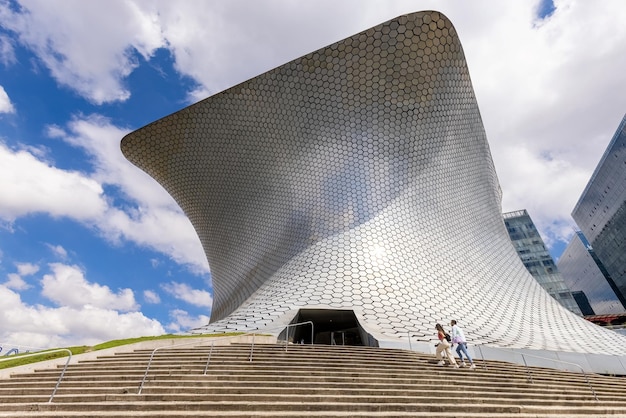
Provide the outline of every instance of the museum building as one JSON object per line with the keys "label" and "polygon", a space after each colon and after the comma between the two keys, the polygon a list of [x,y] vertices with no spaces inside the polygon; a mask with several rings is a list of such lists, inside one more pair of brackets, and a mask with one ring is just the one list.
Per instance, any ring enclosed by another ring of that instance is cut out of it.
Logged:
{"label": "museum building", "polygon": [[447,324],[455,318],[464,329],[471,347],[480,347],[481,355],[491,358],[514,356],[513,350],[579,362],[590,370],[626,372],[626,337],[592,324],[559,305],[530,275],[510,241],[501,212],[501,192],[461,44],[453,24],[439,12],[427,11],[401,16],[294,60],[212,96],[126,135],[120,145],[125,156],[159,182],[175,199],[196,229],[211,269],[214,297],[210,323],[194,332],[263,330],[279,334],[291,323],[312,322],[315,332],[298,326],[288,338],[303,342],[334,343],[336,334],[355,343],[392,347],[406,347],[425,352],[434,352],[435,323]]}

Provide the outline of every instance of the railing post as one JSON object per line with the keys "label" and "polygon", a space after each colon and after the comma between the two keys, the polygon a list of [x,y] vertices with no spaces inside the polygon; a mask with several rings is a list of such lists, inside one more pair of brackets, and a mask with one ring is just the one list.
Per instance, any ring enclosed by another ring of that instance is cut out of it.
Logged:
{"label": "railing post", "polygon": [[482,351],[482,347],[479,345],[475,347],[477,347],[480,353],[481,358],[483,366],[483,368],[487,369],[484,356]]}
{"label": "railing post", "polygon": [[526,369],[528,376],[528,380],[531,382],[529,383],[534,383],[532,377],[532,375],[526,361],[524,354],[521,354],[520,352],[523,361],[526,368]]}
{"label": "railing post", "polygon": [[72,355],[71,351],[68,349],[66,349],[69,354],[68,360],[67,360],[59,378],[51,395],[49,399],[48,403],[51,403],[60,385],[61,381],[63,378],[67,368],[71,359]]}
{"label": "railing post", "polygon": [[251,349],[250,353],[249,362],[252,362],[254,346],[255,338],[255,333],[253,333],[252,336],[252,340]]}
{"label": "railing post", "polygon": [[[575,366],[579,368],[584,376],[587,383],[596,401],[600,401],[599,400],[596,393],[589,379],[587,374],[582,366],[578,364],[555,359],[551,358],[548,358],[527,354],[529,357],[533,357],[554,362],[559,363],[567,364]],[[513,350],[510,350],[511,353],[519,354],[521,355],[529,375],[529,379],[532,384],[533,382],[532,377],[528,366],[526,362],[525,355],[521,352],[517,352]]]}
{"label": "railing post", "polygon": [[410,331],[407,332],[409,345],[409,350],[412,351],[412,345]]}
{"label": "railing post", "polygon": [[593,395],[596,401],[599,401],[596,393],[592,386],[587,374],[586,373],[582,367],[581,365],[581,369],[585,377],[587,383],[592,392]]}
{"label": "railing post", "polygon": [[210,351],[209,354],[206,365],[205,364],[204,375],[208,374],[207,373],[208,369],[212,354],[212,353],[214,346],[214,340],[211,345]]}
{"label": "railing post", "polygon": [[[43,351],[30,354],[21,355],[19,358],[23,358],[43,355],[61,351],[66,351],[68,354],[68,358],[50,397],[48,403],[51,403],[61,382],[63,378],[72,356],[72,352],[66,348],[58,348],[60,349],[47,350],[43,348]],[[4,359],[0,360],[0,362],[13,360],[15,357],[9,357]]]}
{"label": "railing post", "polygon": [[138,395],[141,395],[142,390],[148,374],[153,358],[157,350],[158,349],[154,349],[152,352],[147,365],[146,370],[144,374],[143,378],[140,384],[138,392]]}

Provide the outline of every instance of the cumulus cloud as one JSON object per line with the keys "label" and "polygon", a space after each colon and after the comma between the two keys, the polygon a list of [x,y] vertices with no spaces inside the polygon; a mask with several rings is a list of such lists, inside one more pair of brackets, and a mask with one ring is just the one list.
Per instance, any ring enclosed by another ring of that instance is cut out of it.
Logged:
{"label": "cumulus cloud", "polygon": [[39,266],[35,264],[31,263],[16,263],[16,267],[20,276],[29,276],[34,274],[38,272],[39,270]]}
{"label": "cumulus cloud", "polygon": [[16,263],[17,273],[11,273],[7,275],[7,280],[4,284],[7,288],[15,290],[20,291],[28,289],[32,287],[23,277],[26,276],[30,276],[38,272],[40,267],[35,264],[29,263]]}
{"label": "cumulus cloud", "polygon": [[[40,271],[34,263],[18,263],[18,273],[9,274],[8,281],[0,286],[0,299],[4,305],[0,312],[0,344],[3,348],[18,347],[22,350],[29,349],[59,347],[75,345],[92,345],[111,340],[132,337],[162,335],[168,332],[180,332],[207,324],[209,320],[208,316],[200,315],[195,317],[182,310],[173,310],[169,315],[171,321],[164,327],[159,321],[146,317],[142,312],[136,311],[139,307],[135,302],[132,292],[128,289],[119,289],[116,293],[106,286],[88,281],[78,267],[58,263],[49,265],[50,274],[45,274],[40,282],[42,295],[50,299],[59,306],[51,307],[40,303],[33,305],[24,302],[17,291],[24,289],[11,288],[8,284],[15,284],[22,280],[20,273],[28,277],[36,274]],[[143,298],[151,303],[160,303],[160,298],[155,291],[146,290]]]}
{"label": "cumulus cloud", "polygon": [[513,187],[503,188],[503,212],[523,209],[527,209],[536,226],[542,233],[546,245],[551,246],[557,239],[562,241],[573,233],[575,224],[570,214],[592,172],[575,165],[571,162],[564,159],[550,158],[536,154],[526,146],[522,144],[512,144],[501,155],[501,168],[498,172],[500,176],[519,179]]}
{"label": "cumulus cloud", "polygon": [[171,283],[162,284],[161,288],[176,298],[184,301],[195,306],[204,307],[211,307],[213,302],[212,295],[205,290],[193,289],[188,285],[184,283],[170,282]]}
{"label": "cumulus cloud", "polygon": [[7,280],[4,284],[7,288],[16,290],[20,291],[21,290],[25,290],[31,287],[19,274],[15,273],[11,273],[7,275]]}
{"label": "cumulus cloud", "polygon": [[60,347],[74,345],[92,345],[115,339],[142,336],[162,335],[166,332],[158,321],[148,318],[139,312],[120,313],[112,309],[101,308],[89,305],[79,306],[48,307],[41,305],[29,305],[21,300],[19,294],[4,286],[0,285],[0,298],[3,302],[3,307],[0,311],[0,322],[3,326],[0,330],[0,342],[7,346],[25,346],[35,348],[43,348]]}
{"label": "cumulus cloud", "polygon": [[194,316],[189,315],[186,311],[178,309],[170,312],[170,317],[173,321],[167,325],[167,329],[173,332],[179,332],[201,327],[209,323],[209,317],[204,315]]}
{"label": "cumulus cloud", "polygon": [[22,43],[34,51],[48,69],[52,75],[60,84],[75,90],[96,104],[127,99],[130,93],[124,86],[123,80],[137,65],[138,56],[148,60],[155,49],[163,46],[164,41],[161,35],[156,14],[146,10],[141,11],[135,2],[129,1],[95,2],[89,3],[74,0],[58,4],[42,1],[22,3],[19,10],[12,8],[8,2],[0,3],[0,23],[4,29],[16,33]]}
{"label": "cumulus cloud", "polygon": [[95,181],[78,172],[61,170],[38,158],[30,152],[25,150],[13,150],[0,143],[0,203],[0,219],[7,221],[12,221],[19,217],[34,213],[47,213],[54,217],[65,216],[81,220],[102,216],[107,206],[103,193],[102,187]]}
{"label": "cumulus cloud", "polygon": [[133,291],[130,289],[120,289],[114,293],[109,287],[90,282],[86,280],[82,271],[76,266],[72,266],[59,263],[54,263],[49,266],[53,274],[46,274],[41,281],[42,289],[42,295],[59,305],[77,309],[81,309],[89,306],[102,309],[108,309],[126,311],[136,311],[139,307],[135,300]]}

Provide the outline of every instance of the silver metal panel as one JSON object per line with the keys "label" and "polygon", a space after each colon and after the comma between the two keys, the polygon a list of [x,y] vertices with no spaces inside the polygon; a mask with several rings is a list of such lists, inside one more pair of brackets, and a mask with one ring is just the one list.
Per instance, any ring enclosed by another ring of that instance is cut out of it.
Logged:
{"label": "silver metal panel", "polygon": [[206,99],[127,135],[121,143],[125,156],[160,182],[173,196],[191,220],[199,236],[212,270],[215,301],[208,330],[242,330],[271,327],[288,322],[298,308],[353,309],[360,323],[378,339],[411,339],[426,342],[434,337],[434,323],[457,319],[473,344],[565,351],[626,354],[626,341],[605,344],[610,332],[587,322],[564,309],[541,288],[520,261],[510,241],[501,216],[501,194],[460,41],[450,21],[438,12],[421,12],[400,17],[309,54]]}

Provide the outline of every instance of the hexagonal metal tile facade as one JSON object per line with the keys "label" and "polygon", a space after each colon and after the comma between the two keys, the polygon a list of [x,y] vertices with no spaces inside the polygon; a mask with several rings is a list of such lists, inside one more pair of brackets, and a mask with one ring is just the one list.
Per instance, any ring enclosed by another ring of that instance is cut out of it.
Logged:
{"label": "hexagonal metal tile facade", "polygon": [[297,308],[353,309],[361,324],[376,336],[406,337],[408,333],[423,341],[432,339],[434,323],[457,319],[475,344],[594,353],[626,354],[626,344],[606,345],[606,339],[621,338],[568,312],[549,296],[525,269],[512,246],[501,216],[501,193],[459,38],[449,19],[437,12],[421,12],[402,16],[311,53],[208,98],[125,136],[121,144],[124,155],[163,185],[182,207],[197,231],[211,267],[214,289],[214,305],[208,330],[242,330],[266,327],[292,317]]}

